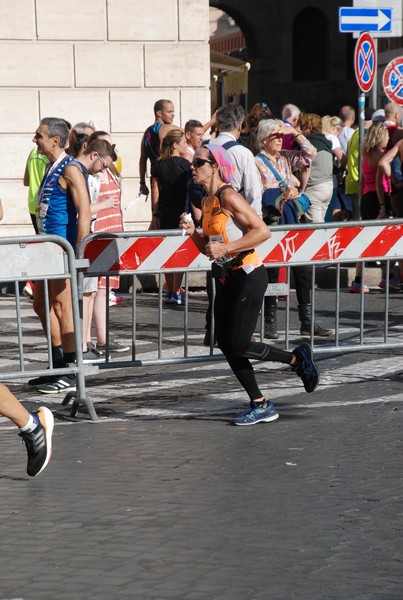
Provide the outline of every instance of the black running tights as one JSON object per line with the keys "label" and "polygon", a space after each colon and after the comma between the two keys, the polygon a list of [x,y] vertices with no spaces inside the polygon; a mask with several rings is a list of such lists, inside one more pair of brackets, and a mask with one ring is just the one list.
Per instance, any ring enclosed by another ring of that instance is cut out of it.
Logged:
{"label": "black running tights", "polygon": [[291,363],[292,353],[268,345],[264,343],[251,341],[262,305],[264,295],[268,281],[266,269],[262,266],[247,274],[242,268],[231,271],[223,282],[216,280],[216,296],[214,305],[215,329],[218,345],[224,354],[231,368],[251,400],[257,400],[263,396],[258,386],[250,359],[278,362],[287,364]]}

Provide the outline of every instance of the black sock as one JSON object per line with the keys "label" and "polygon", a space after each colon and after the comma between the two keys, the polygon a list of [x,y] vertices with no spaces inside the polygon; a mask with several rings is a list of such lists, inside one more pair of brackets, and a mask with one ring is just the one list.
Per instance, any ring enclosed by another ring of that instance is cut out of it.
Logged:
{"label": "black sock", "polygon": [[64,352],[64,362],[65,366],[70,363],[75,363],[76,361],[76,356],[75,352]]}
{"label": "black sock", "polygon": [[362,284],[361,283],[362,278],[358,276],[356,276],[355,278],[355,282],[358,284]]}
{"label": "black sock", "polygon": [[53,365],[54,368],[61,368],[65,366],[65,364],[63,350],[62,346],[52,346],[51,350]]}

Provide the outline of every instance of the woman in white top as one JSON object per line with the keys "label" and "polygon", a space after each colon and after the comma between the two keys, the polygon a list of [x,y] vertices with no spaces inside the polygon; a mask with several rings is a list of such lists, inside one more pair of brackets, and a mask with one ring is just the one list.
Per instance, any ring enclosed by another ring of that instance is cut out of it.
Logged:
{"label": "woman in white top", "polygon": [[326,115],[327,116],[322,117],[322,131],[325,136],[332,144],[332,152],[334,156],[333,165],[333,193],[327,210],[325,216],[325,221],[339,220],[336,215],[340,215],[342,207],[338,195],[338,186],[341,184],[347,160],[340,141],[339,136],[343,128],[342,120],[339,117]]}

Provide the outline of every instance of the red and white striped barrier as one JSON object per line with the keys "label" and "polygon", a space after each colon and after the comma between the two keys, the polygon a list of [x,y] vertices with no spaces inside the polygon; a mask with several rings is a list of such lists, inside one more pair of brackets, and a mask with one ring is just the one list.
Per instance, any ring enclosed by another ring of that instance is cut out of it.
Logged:
{"label": "red and white striped barrier", "polygon": [[[279,231],[272,229],[272,237],[256,249],[265,264],[287,264],[294,265],[310,263],[348,262],[363,259],[390,259],[403,258],[403,224],[360,226],[316,229],[302,228],[297,230]],[[111,239],[100,238],[92,240],[85,247],[84,257],[90,259],[90,267],[86,270],[87,275],[112,272],[123,272],[134,271],[140,273],[153,273],[165,270],[207,270],[210,266],[209,258],[200,253],[191,239],[180,236],[162,236],[157,233],[153,236],[136,236]]]}

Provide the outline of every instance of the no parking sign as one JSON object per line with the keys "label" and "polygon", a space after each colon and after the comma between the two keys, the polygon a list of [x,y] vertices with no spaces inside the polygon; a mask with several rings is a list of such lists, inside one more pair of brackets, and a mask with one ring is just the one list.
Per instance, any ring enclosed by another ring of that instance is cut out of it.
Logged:
{"label": "no parking sign", "polygon": [[373,39],[369,33],[365,32],[360,37],[357,42],[355,49],[355,54],[354,63],[357,82],[361,90],[365,93],[370,91],[374,83],[376,74],[377,60],[375,44]]}
{"label": "no parking sign", "polygon": [[389,100],[398,104],[403,105],[403,57],[398,57],[394,59],[387,65],[383,75],[383,85],[384,91]]}

